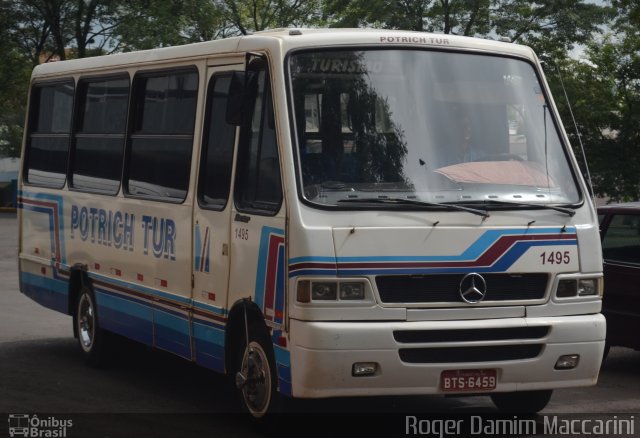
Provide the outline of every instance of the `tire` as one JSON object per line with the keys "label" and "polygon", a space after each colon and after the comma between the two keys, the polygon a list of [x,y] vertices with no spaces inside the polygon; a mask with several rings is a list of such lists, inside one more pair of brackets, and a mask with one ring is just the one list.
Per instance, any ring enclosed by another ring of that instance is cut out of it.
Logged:
{"label": "tire", "polygon": [[540,390],[538,391],[528,391],[505,393],[500,393],[492,394],[491,398],[494,404],[500,411],[509,413],[532,414],[537,413],[545,408],[550,400],[552,394],[552,390]]}
{"label": "tire", "polygon": [[81,289],[77,300],[73,317],[74,331],[77,331],[77,335],[78,345],[86,364],[93,367],[101,366],[104,362],[105,340],[106,335],[103,329],[100,329],[97,308],[97,304],[93,291],[88,287],[83,285]]}
{"label": "tire", "polygon": [[[265,328],[259,324],[254,323],[249,326],[249,343],[248,348],[244,339],[239,340],[233,375],[239,401],[243,412],[248,413],[254,420],[264,423],[270,415],[279,411],[280,399],[277,389],[277,375],[272,344]],[[240,336],[244,338],[244,333]]]}

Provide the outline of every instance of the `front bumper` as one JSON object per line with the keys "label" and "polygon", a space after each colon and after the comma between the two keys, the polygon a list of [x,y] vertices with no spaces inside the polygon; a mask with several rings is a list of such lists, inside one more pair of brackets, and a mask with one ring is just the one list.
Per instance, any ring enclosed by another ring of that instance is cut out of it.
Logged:
{"label": "front bumper", "polygon": [[[597,381],[605,343],[606,325],[604,317],[600,314],[574,316],[450,321],[390,322],[314,322],[291,320],[290,339],[293,397],[314,398],[344,396],[416,395],[443,393],[440,388],[440,374],[445,370],[480,369],[496,368],[498,380],[495,392],[503,392],[550,389],[594,385]],[[520,338],[474,341],[400,343],[394,339],[394,331],[408,330],[417,331],[439,331],[505,329],[531,327],[548,325],[549,329],[544,337],[533,339]],[[471,362],[408,363],[401,360],[398,350],[409,347],[418,349],[445,348],[487,347],[487,357]],[[520,346],[529,344],[542,345],[535,357],[513,360],[492,360],[491,353],[498,346]],[[378,370],[374,376],[352,377],[352,367],[355,362],[377,362]],[[578,366],[568,370],[554,370],[559,355],[578,354],[580,358]]]}

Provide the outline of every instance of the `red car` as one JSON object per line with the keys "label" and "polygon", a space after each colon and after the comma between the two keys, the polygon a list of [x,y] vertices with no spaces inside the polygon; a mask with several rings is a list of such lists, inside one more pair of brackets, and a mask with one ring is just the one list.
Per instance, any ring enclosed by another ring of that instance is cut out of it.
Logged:
{"label": "red car", "polygon": [[604,295],[602,312],[607,320],[607,351],[609,346],[623,346],[640,350],[640,201],[631,203],[613,204],[598,208],[604,264]]}

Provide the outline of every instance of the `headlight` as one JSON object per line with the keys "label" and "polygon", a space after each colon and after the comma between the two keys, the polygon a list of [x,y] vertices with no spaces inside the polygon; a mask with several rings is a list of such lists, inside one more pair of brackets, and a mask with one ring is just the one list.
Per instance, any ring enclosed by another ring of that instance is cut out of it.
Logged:
{"label": "headlight", "polygon": [[598,296],[602,297],[603,293],[603,281],[602,277],[598,277],[594,278],[571,278],[559,280],[556,291],[556,297],[560,298],[581,297]]}
{"label": "headlight", "polygon": [[354,301],[366,299],[366,290],[365,283],[361,281],[326,281],[300,280],[297,284],[296,298],[297,302],[304,303],[309,303],[313,301],[319,301],[323,302],[330,301]]}
{"label": "headlight", "polygon": [[311,292],[311,296],[312,300],[337,300],[337,284],[330,282],[312,282]]}
{"label": "headlight", "polygon": [[595,278],[588,279],[579,279],[577,288],[579,296],[591,296],[599,294],[599,279]]}
{"label": "headlight", "polygon": [[564,280],[559,280],[556,292],[556,296],[560,298],[573,297],[577,296],[577,283],[575,279],[568,279]]}
{"label": "headlight", "polygon": [[364,284],[360,282],[340,282],[340,300],[360,300],[364,299],[365,294],[364,289]]}

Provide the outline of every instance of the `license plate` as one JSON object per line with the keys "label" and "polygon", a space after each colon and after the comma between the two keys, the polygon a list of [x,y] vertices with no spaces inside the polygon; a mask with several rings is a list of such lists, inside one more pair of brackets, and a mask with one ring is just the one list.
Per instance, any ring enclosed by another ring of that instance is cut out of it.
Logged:
{"label": "license plate", "polygon": [[440,388],[443,392],[458,392],[489,391],[496,388],[497,380],[497,373],[496,369],[475,369],[473,370],[446,370],[441,373]]}

